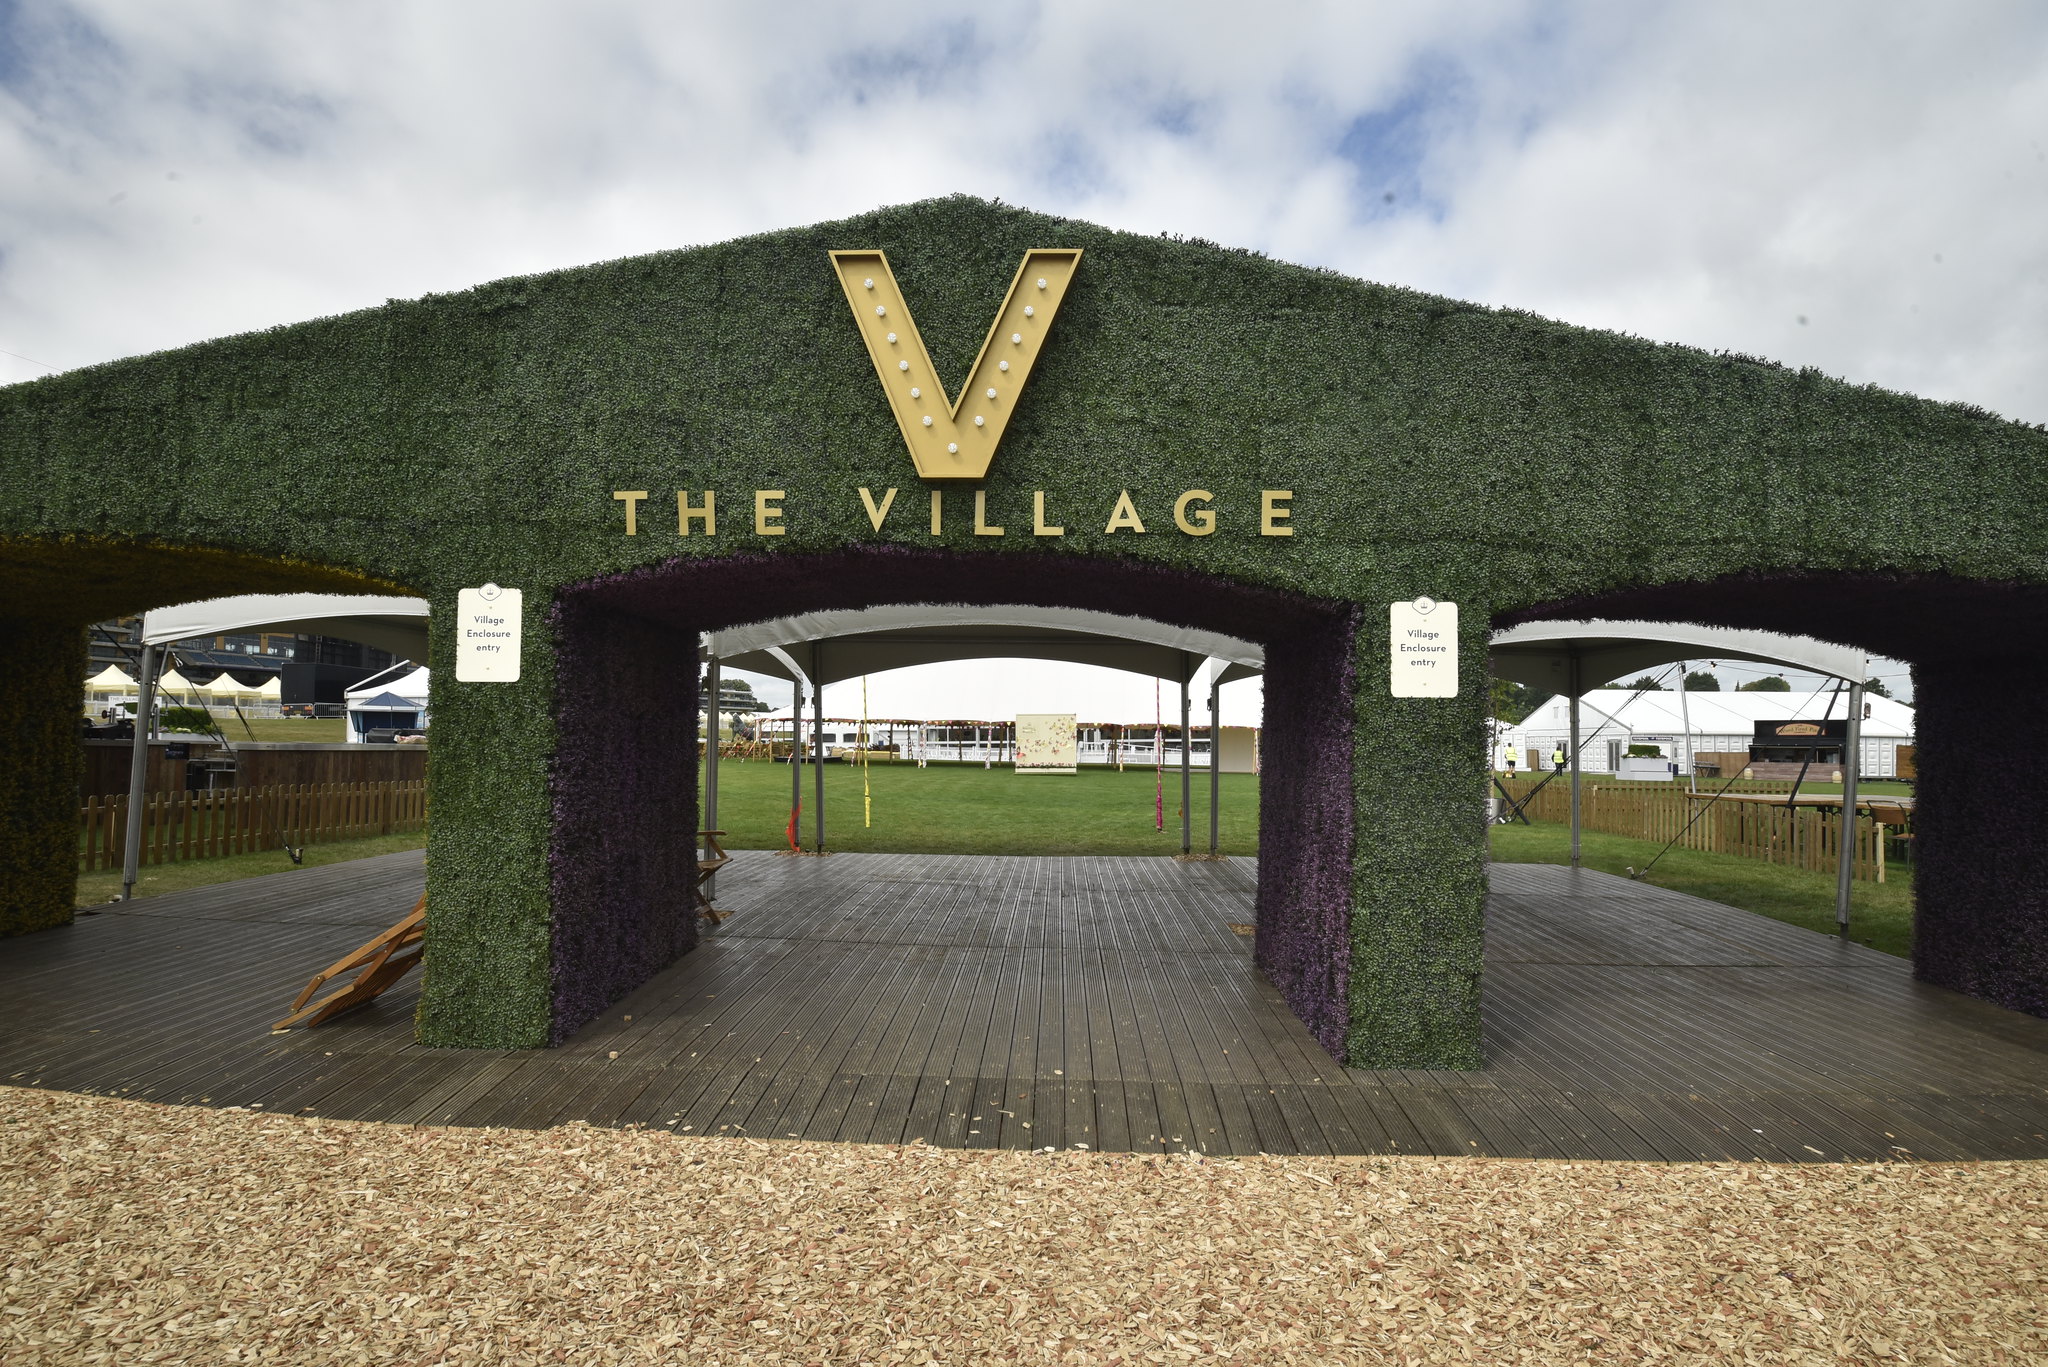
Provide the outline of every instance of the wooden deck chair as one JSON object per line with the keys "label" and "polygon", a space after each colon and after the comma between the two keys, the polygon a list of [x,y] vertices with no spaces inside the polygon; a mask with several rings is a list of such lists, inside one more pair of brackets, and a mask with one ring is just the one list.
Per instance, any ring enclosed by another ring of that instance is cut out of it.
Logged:
{"label": "wooden deck chair", "polygon": [[717,911],[705,889],[710,879],[725,865],[731,861],[731,856],[723,848],[718,838],[727,833],[722,830],[706,830],[698,833],[699,844],[710,847],[712,854],[698,857],[696,882],[693,890],[698,912],[716,923],[722,922],[730,913]]}
{"label": "wooden deck chair", "polygon": [[[423,892],[411,912],[397,923],[313,977],[293,1001],[290,1013],[271,1028],[282,1031],[300,1024],[312,1027],[374,999],[405,975],[422,958],[427,896]],[[308,1005],[313,996],[325,983],[353,969],[361,970],[349,984]]]}

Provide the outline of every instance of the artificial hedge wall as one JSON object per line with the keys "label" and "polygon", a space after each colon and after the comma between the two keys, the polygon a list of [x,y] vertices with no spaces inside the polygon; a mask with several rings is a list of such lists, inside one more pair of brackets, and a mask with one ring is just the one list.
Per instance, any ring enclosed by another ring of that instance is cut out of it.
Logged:
{"label": "artificial hedge wall", "polygon": [[7,762],[0,765],[0,938],[70,923],[77,864],[79,786],[84,771],[78,719],[87,654],[84,628],[45,621],[0,619],[0,639],[10,644],[0,655],[0,730]]}
{"label": "artificial hedge wall", "polygon": [[[455,684],[447,634],[437,632],[430,961],[422,1034],[435,1043],[543,1042],[573,1013],[557,982],[584,917],[564,900],[557,797],[579,746],[548,614],[559,595],[661,566],[747,557],[772,566],[881,546],[969,559],[1152,567],[1351,612],[1350,691],[1314,700],[1351,753],[1334,807],[1349,813],[1287,862],[1313,883],[1351,829],[1343,947],[1315,963],[1267,967],[1338,992],[1342,1050],[1355,1062],[1469,1065],[1476,1057],[1483,830],[1477,818],[1484,704],[1477,659],[1488,620],[1655,587],[1822,573],[1955,586],[2009,637],[2035,625],[1986,586],[2048,584],[2048,435],[1989,416],[1749,360],[1570,327],[1172,239],[1141,237],[955,197],[739,241],[536,276],[82,370],[0,390],[0,586],[62,624],[260,584],[215,569],[289,563],[429,593],[443,623],[458,588],[493,580],[527,592],[526,677],[517,685]],[[838,248],[884,248],[943,376],[965,374],[1024,249],[1079,246],[1087,253],[982,491],[1000,537],[975,535],[969,490],[950,490],[943,532],[929,534],[925,500],[825,253]],[[1386,603],[1424,593],[1461,604],[1467,670],[1455,700],[1388,699]],[[1930,622],[1887,626],[1890,654],[2002,670],[1997,647]],[[681,537],[661,513],[679,489],[719,491],[719,535]],[[1830,599],[1787,591],[1803,629],[1872,645]],[[1221,520],[1212,537],[1175,531],[1171,503],[1190,488],[1211,490]],[[1256,512],[1262,489],[1292,490],[1292,538],[1259,536]],[[755,489],[783,490],[783,535],[754,534]],[[875,531],[855,490],[901,490],[891,517]],[[648,490],[639,535],[626,537],[616,490]],[[1127,492],[1148,530],[1109,531],[1108,511]],[[1030,536],[1034,490],[1066,535]],[[1967,855],[1978,836],[1935,819],[1939,837]],[[832,586],[792,573],[786,605]],[[945,602],[957,587],[935,574],[918,596]],[[10,858],[40,868],[51,858],[20,842]],[[2014,810],[2038,812],[2039,798],[2015,788]],[[7,704],[48,707],[23,685]]]}

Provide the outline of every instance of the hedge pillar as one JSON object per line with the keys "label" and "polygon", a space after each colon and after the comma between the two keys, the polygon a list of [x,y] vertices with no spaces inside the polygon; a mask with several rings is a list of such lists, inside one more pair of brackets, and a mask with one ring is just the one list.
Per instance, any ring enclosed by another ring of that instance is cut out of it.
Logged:
{"label": "hedge pillar", "polygon": [[1473,604],[1464,605],[1460,628],[1461,692],[1454,699],[1391,698],[1387,610],[1384,604],[1365,604],[1355,651],[1356,674],[1351,694],[1357,831],[1352,866],[1350,1028],[1343,1057],[1351,1067],[1472,1069],[1482,1066],[1480,995],[1486,889],[1485,746],[1488,617]]}
{"label": "hedge pillar", "polygon": [[0,768],[0,938],[70,923],[76,890],[79,790],[82,775],[81,702],[87,653],[84,629],[41,621],[0,620],[0,638],[9,643],[0,656],[0,723],[5,729],[4,763]]}
{"label": "hedge pillar", "polygon": [[549,774],[556,746],[553,712],[557,655],[546,625],[547,594],[525,587],[521,679],[515,683],[463,683],[455,680],[456,596],[452,590],[431,597],[432,737],[428,770],[429,810],[427,960],[418,1018],[418,1040],[425,1045],[482,1048],[544,1047],[552,1042],[548,852],[552,825]]}
{"label": "hedge pillar", "polygon": [[1914,972],[1917,978],[2039,1016],[2048,1016],[2048,789],[2042,781],[2048,762],[2048,719],[2038,705],[2042,660],[1981,662],[1949,669],[1915,668],[1916,756]]}

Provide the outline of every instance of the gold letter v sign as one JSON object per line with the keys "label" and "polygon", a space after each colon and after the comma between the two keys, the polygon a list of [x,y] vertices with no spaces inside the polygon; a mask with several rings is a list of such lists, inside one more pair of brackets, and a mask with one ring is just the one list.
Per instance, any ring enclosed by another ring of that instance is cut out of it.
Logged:
{"label": "gold letter v sign", "polygon": [[879,251],[841,251],[829,253],[921,478],[982,480],[1080,259],[1081,250],[1035,249],[1027,252],[960,396],[949,402],[884,254]]}

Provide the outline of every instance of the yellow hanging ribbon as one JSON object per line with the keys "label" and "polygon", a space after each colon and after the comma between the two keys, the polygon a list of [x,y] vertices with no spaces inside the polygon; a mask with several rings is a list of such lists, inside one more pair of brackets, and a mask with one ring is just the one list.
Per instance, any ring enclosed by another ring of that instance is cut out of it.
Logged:
{"label": "yellow hanging ribbon", "polygon": [[862,717],[859,741],[863,780],[864,828],[872,828],[872,809],[869,779],[870,755],[868,684],[867,675],[862,677],[863,691]]}

